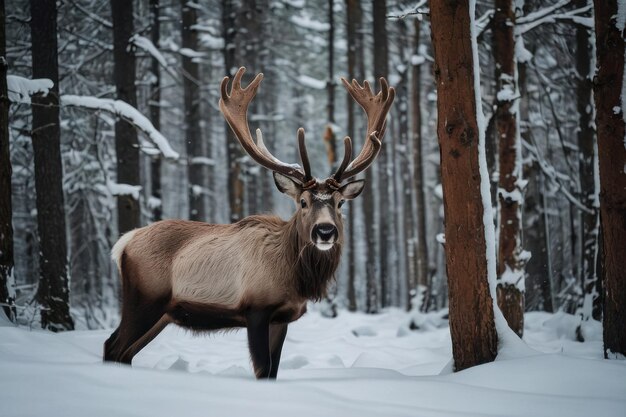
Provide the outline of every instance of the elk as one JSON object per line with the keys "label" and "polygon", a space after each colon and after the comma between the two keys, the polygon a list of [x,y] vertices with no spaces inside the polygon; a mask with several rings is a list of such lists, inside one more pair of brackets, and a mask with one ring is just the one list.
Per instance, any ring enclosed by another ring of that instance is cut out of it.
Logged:
{"label": "elk", "polygon": [[297,137],[302,166],[282,162],[269,153],[259,129],[254,142],[247,120],[248,106],[256,94],[263,77],[260,72],[245,89],[240,85],[245,70],[242,66],[237,72],[228,91],[229,77],[222,79],[219,107],[242,147],[260,165],[272,171],[277,188],[296,202],[297,212],[287,221],[271,215],[253,215],[228,225],[176,220],[160,221],[124,234],[112,248],[112,258],[117,264],[122,283],[122,312],[120,324],[104,344],[104,360],[130,364],[134,356],[171,323],[197,331],[210,331],[246,327],[252,364],[257,378],[276,378],[287,326],[305,313],[308,300],[320,300],[339,263],[343,238],[342,204],[360,195],[365,180],[344,181],[367,169],[378,155],[385,131],[386,117],[396,93],[381,77],[379,93],[374,94],[367,80],[363,83],[342,81],[352,98],[361,105],[367,116],[367,135],[361,153],[351,162],[352,144],[350,137],[344,139],[344,159],[333,175],[322,181],[312,177],[302,128],[298,129]]}

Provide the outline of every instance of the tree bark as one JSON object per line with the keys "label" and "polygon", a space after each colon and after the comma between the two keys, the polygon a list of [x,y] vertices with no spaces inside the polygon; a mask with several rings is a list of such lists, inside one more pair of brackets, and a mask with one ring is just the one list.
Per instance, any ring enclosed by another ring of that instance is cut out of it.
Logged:
{"label": "tree bark", "polygon": [[[185,141],[187,152],[189,210],[189,220],[204,221],[208,218],[204,201],[204,194],[206,190],[206,164],[202,161],[198,162],[196,158],[204,156],[202,132],[200,124],[200,85],[199,66],[192,57],[182,56],[184,100]],[[198,38],[197,31],[193,27],[197,22],[196,7],[186,5],[189,0],[181,0],[182,28],[181,32],[182,42],[182,47],[198,51]]]}
{"label": "tree bark", "polygon": [[603,241],[602,270],[605,289],[603,316],[603,329],[605,357],[613,357],[617,354],[626,355],[626,270],[623,263],[626,258],[626,224],[625,218],[626,208],[626,160],[624,112],[621,95],[624,79],[624,28],[617,28],[618,0],[594,0],[596,40],[597,70],[594,82],[600,182],[600,204],[601,232]]}
{"label": "tree bark", "polygon": [[41,314],[41,327],[54,331],[72,330],[74,326],[73,321],[69,313],[69,283],[67,269],[67,247],[63,187],[62,189],[63,173],[60,144],[59,103],[57,41],[57,9],[55,0],[31,0],[31,29],[33,78],[48,78],[55,84],[46,96],[39,95],[32,98],[32,138],[35,168],[36,201],[40,250],[40,278],[37,297],[42,307]]}
{"label": "tree bark", "polygon": [[498,192],[499,226],[498,263],[497,267],[498,279],[497,289],[498,303],[510,327],[521,337],[523,333],[524,319],[524,307],[525,261],[523,257],[521,224],[523,188],[519,185],[522,177],[521,148],[518,122],[519,118],[517,100],[519,100],[519,90],[517,80],[517,62],[515,56],[515,12],[512,0],[495,0],[495,10],[493,20],[493,48],[494,52],[496,88],[497,94],[495,114],[495,131],[497,135],[499,170]]}
{"label": "tree bark", "polygon": [[[581,233],[582,247],[582,267],[581,271],[583,296],[579,308],[581,319],[585,321],[592,317],[597,320],[601,320],[601,308],[599,295],[596,291],[597,277],[596,269],[599,220],[597,208],[598,191],[596,187],[596,176],[595,172],[596,152],[595,132],[593,127],[591,65],[591,48],[590,29],[578,24],[576,31],[576,37],[577,107],[579,119],[578,127],[579,167],[580,197],[583,204],[593,212],[580,212],[582,229]],[[577,0],[577,7],[582,8],[588,4],[590,0]],[[579,340],[583,339],[583,334],[579,331]]]}
{"label": "tree bark", "polygon": [[[379,209],[378,227],[379,253],[379,272],[380,298],[379,302],[382,307],[390,305],[389,276],[389,268],[388,255],[392,226],[389,205],[392,200],[389,196],[390,183],[388,173],[389,169],[390,147],[383,141],[378,159],[378,174],[379,194],[381,198]],[[374,39],[373,64],[374,76],[377,81],[381,77],[388,78],[388,41],[386,25],[386,17],[387,13],[386,0],[374,0],[372,9],[373,13],[373,33]],[[369,227],[374,224],[366,221]]]}
{"label": "tree bark", "polygon": [[6,77],[8,67],[6,57],[5,12],[4,0],[0,0],[0,302],[8,318],[12,318],[15,313],[15,309],[9,306],[12,302],[9,297],[9,285],[13,277],[14,259],[13,242],[11,181],[12,171],[10,156],[9,123],[9,103]]}
{"label": "tree bark", "polygon": [[[242,152],[239,143],[226,122],[225,121],[226,143],[226,150],[228,170],[228,191],[230,211],[230,221],[234,223],[244,217],[243,205],[244,199],[244,185],[242,179],[240,161],[242,157]],[[235,65],[235,39],[237,30],[235,22],[236,16],[233,5],[233,0],[222,0],[222,33],[224,40],[224,59],[227,76],[231,77],[235,74],[231,73]]]}
{"label": "tree bark", "polygon": [[[111,0],[113,31],[114,78],[117,98],[135,107],[137,103],[135,82],[136,74],[134,49],[128,41],[133,34],[133,2],[126,0]],[[121,184],[140,185],[139,157],[139,151],[137,133],[134,127],[126,121],[120,118],[115,122],[115,137],[117,161],[117,182]],[[140,209],[139,202],[130,195],[118,195],[118,231],[120,235],[140,226]]]}
{"label": "tree bark", "polygon": [[[360,6],[357,0],[346,0],[346,28],[347,50],[348,81],[356,78],[356,64],[357,56],[356,52],[357,44],[357,29],[360,24],[358,19]],[[354,240],[355,214],[355,209],[354,205],[350,205],[348,212],[348,285],[347,291],[348,305],[349,311],[356,311],[357,307],[355,285],[356,274],[355,267],[355,244]],[[355,139],[355,127],[354,100],[347,94],[347,133],[351,138]]]}
{"label": "tree bark", "polygon": [[[160,89],[161,85],[160,68],[158,60],[153,57],[151,64],[151,71],[154,77],[150,87],[150,101],[149,105],[150,113],[150,119],[155,129],[160,130]],[[161,203],[152,209],[152,221],[160,221],[162,217],[162,197],[161,174],[161,156],[157,155],[153,157],[151,164],[151,191],[152,197]],[[150,0],[151,26],[151,41],[158,49],[160,38],[160,9],[159,0]]]}
{"label": "tree bark", "polygon": [[[422,126],[421,109],[421,65],[412,65],[412,98],[413,102],[412,109],[413,170],[413,177],[415,197],[416,230],[416,240],[414,249],[416,280],[413,284],[410,290],[415,290],[416,285],[420,286],[428,287],[428,255],[426,217],[426,206],[424,190],[424,181],[422,157],[422,137],[421,130]],[[421,23],[420,19],[414,19],[414,42],[415,54],[419,54]],[[422,308],[426,310],[428,303],[425,299]],[[427,297],[430,292],[428,288],[425,297]]]}
{"label": "tree bark", "polygon": [[437,86],[438,134],[441,156],[441,171],[444,200],[446,264],[449,290],[449,313],[455,371],[459,371],[475,365],[492,361],[497,354],[497,336],[495,328],[492,298],[489,291],[486,251],[485,225],[483,221],[484,208],[481,193],[481,176],[479,166],[479,131],[477,115],[471,26],[469,2],[461,1],[431,2],[431,24],[435,63],[434,72]]}

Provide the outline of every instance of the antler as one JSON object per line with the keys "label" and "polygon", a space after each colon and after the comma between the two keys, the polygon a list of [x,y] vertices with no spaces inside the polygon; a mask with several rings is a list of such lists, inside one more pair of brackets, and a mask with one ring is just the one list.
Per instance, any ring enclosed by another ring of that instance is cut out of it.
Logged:
{"label": "antler", "polygon": [[377,156],[382,145],[381,141],[385,133],[386,127],[386,117],[395,98],[395,89],[388,86],[387,82],[382,76],[380,79],[380,90],[378,94],[374,95],[368,81],[364,81],[363,87],[354,79],[351,85],[345,78],[341,78],[344,85],[352,97],[364,110],[367,116],[368,124],[366,137],[364,145],[360,153],[349,165],[345,166],[346,157],[344,155],[344,162],[335,173],[332,178],[337,182],[341,182],[342,178],[349,178],[356,175],[369,167]]}
{"label": "antler", "polygon": [[265,145],[260,129],[256,129],[257,143],[254,143],[249,127],[247,117],[248,106],[256,94],[263,77],[262,73],[258,74],[246,88],[241,88],[241,80],[245,71],[245,67],[240,67],[234,77],[229,94],[228,90],[229,77],[224,77],[221,83],[221,97],[219,101],[219,107],[239,142],[247,153],[258,163],[264,167],[273,171],[278,172],[295,180],[304,185],[312,180],[310,172],[310,166],[304,141],[304,129],[300,128],[298,132],[298,138],[302,168],[296,164],[288,164],[279,160],[271,154]]}

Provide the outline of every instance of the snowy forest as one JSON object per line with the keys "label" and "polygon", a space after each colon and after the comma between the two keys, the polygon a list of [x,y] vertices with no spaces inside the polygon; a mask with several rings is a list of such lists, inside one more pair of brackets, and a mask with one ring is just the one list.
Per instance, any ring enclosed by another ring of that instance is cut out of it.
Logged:
{"label": "snowy forest", "polygon": [[[144,415],[169,415],[179,408],[156,407],[176,384],[188,393],[171,395],[193,416],[215,403],[218,415],[245,415],[270,396],[260,415],[281,415],[280,398],[301,415],[516,415],[536,403],[538,415],[620,415],[626,407],[626,155],[625,0],[371,0],[56,0],[0,0],[0,317],[0,380],[0,414],[5,415]],[[186,371],[161,373],[160,379],[102,363],[102,345],[121,320],[122,280],[110,253],[120,236],[169,218],[232,225],[252,215],[274,214],[287,221],[302,206],[281,193],[281,184],[243,145],[224,108],[223,78],[232,80],[240,67],[247,69],[240,84],[245,87],[261,72],[264,78],[246,114],[251,132],[262,131],[261,150],[299,169],[307,169],[297,144],[303,127],[312,173],[323,179],[344,168],[344,137],[351,137],[353,158],[380,138],[378,157],[357,179],[366,179],[362,194],[342,207],[343,232],[340,262],[321,301],[308,303],[308,313],[289,327],[279,369],[289,385],[254,385],[245,332],[200,338],[171,326],[133,360],[133,367]],[[76,404],[76,413],[63,413],[63,398],[97,379],[139,384],[154,383],[155,391],[142,400],[130,396],[107,412],[96,405],[122,392],[92,389]],[[369,110],[353,95],[356,86],[394,100],[378,132],[372,132]],[[53,385],[64,395],[45,394],[40,404],[29,404],[27,391],[44,392]],[[64,385],[62,376],[38,378],[63,363],[72,382]],[[345,383],[354,385],[328,406],[324,393],[338,394]],[[227,400],[240,391],[248,400],[232,409]],[[482,400],[476,401],[458,383],[474,387]],[[204,373],[211,378],[189,380],[189,373]],[[519,382],[520,373],[541,384]],[[432,398],[407,398],[429,391]],[[306,394],[307,384],[323,391]]]}

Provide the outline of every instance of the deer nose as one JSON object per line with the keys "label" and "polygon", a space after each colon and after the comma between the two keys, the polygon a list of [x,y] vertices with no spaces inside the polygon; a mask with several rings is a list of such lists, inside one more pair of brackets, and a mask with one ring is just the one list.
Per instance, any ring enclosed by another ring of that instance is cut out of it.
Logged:
{"label": "deer nose", "polygon": [[337,229],[333,224],[327,223],[323,223],[315,226],[313,230],[314,236],[318,236],[321,240],[326,242],[332,239],[332,238],[336,238],[337,234],[338,234]]}

